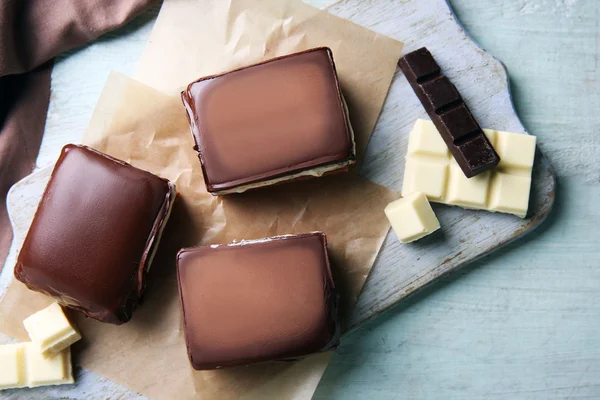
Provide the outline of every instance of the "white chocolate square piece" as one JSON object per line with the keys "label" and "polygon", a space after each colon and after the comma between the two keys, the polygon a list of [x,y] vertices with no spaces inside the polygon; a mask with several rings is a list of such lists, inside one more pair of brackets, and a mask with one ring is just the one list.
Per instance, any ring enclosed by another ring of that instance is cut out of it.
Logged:
{"label": "white chocolate square piece", "polygon": [[45,358],[39,352],[36,344],[30,342],[25,344],[25,360],[28,387],[34,387],[48,385],[58,385],[74,383],[72,371],[71,356],[70,348],[67,348],[61,352],[49,358]]}
{"label": "white chocolate square piece", "polygon": [[528,135],[513,134],[508,132],[498,132],[496,141],[494,146],[501,160],[499,164],[499,168],[515,168],[530,169],[533,167],[535,151],[536,139],[534,136]]}
{"label": "white chocolate square piece", "polygon": [[523,210],[527,210],[529,198],[529,194],[531,183],[531,177],[527,176],[514,175],[497,172],[494,175],[492,183],[492,189],[490,193],[489,206],[491,211],[511,213],[524,217]]}
{"label": "white chocolate square piece", "polygon": [[27,384],[25,376],[25,372],[23,367],[24,363],[24,344],[21,343],[14,344],[0,345],[0,390],[4,389],[25,387]]}
{"label": "white chocolate square piece", "polygon": [[45,359],[38,350],[38,346],[32,342],[6,345],[0,345],[0,390],[12,388],[33,387],[49,385],[57,385],[74,383],[72,371],[71,356],[70,347],[53,356]]}
{"label": "white chocolate square piece", "polygon": [[416,192],[405,197],[395,201],[387,205],[384,211],[399,241],[403,243],[411,242],[419,239],[431,233],[440,228],[440,225],[424,193]]}
{"label": "white chocolate square piece", "polygon": [[453,160],[450,167],[450,178],[448,184],[448,189],[445,195],[448,202],[452,204],[468,208],[485,208],[487,199],[490,179],[490,175],[489,170],[472,178],[467,178],[457,163]]}
{"label": "white chocolate square piece", "polygon": [[424,193],[429,199],[436,200],[441,200],[446,191],[448,165],[433,160],[416,158],[414,159],[408,159],[406,165],[406,170],[412,171],[405,175],[404,184],[409,188],[408,193],[420,192]]}
{"label": "white chocolate square piece", "polygon": [[23,321],[23,323],[34,345],[38,347],[38,351],[45,358],[51,357],[57,354],[77,341],[82,337],[73,327],[65,315],[61,307],[58,303],[54,303],[46,308],[32,315]]}
{"label": "white chocolate square piece", "polygon": [[536,136],[484,129],[484,132],[501,158],[499,165],[491,170],[471,178],[466,178],[449,152],[442,138],[431,121],[417,120],[410,135],[402,191],[404,196],[417,192],[423,192],[430,201],[470,208],[509,213],[524,218],[527,213],[530,193],[531,177],[535,154]]}
{"label": "white chocolate square piece", "polygon": [[428,121],[419,119],[415,123],[413,130],[419,131],[419,135],[411,135],[409,139],[408,152],[412,154],[419,154],[443,157],[449,157],[450,153],[448,148],[433,124]]}

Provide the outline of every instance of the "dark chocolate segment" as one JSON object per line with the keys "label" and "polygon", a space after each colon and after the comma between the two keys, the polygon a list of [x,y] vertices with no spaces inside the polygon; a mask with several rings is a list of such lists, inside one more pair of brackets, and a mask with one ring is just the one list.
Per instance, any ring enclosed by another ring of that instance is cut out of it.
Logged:
{"label": "dark chocolate segment", "polygon": [[457,107],[440,115],[440,120],[446,130],[451,136],[454,144],[455,144],[465,137],[470,136],[479,132],[479,126],[464,103]]}
{"label": "dark chocolate segment", "polygon": [[421,84],[428,80],[432,78],[440,75],[441,71],[440,67],[437,63],[433,58],[429,59],[424,58],[419,60],[421,62],[413,63],[412,66],[412,72],[415,77],[416,81]]}
{"label": "dark chocolate segment", "polygon": [[52,296],[63,305],[80,311],[90,317],[105,322],[120,324],[129,320],[145,288],[145,277],[162,228],[166,222],[175,194],[174,186],[166,180],[122,162],[85,146],[67,145],[62,150],[18,257],[14,276],[33,290]]}
{"label": "dark chocolate segment", "polygon": [[443,109],[454,104],[462,99],[459,92],[446,76],[439,76],[434,79],[428,81],[422,85],[423,91],[434,112],[439,113]]}
{"label": "dark chocolate segment", "polygon": [[204,175],[207,190],[214,194],[226,193],[250,186],[258,186],[262,183],[327,166],[334,170],[347,168],[355,159],[354,141],[340,90],[332,54],[328,48],[319,48],[278,58],[223,74],[204,78],[190,84],[182,95]]}
{"label": "dark chocolate segment", "polygon": [[310,354],[335,348],[339,342],[340,329],[337,312],[338,298],[330,271],[325,234],[319,232],[300,235],[290,235],[226,245],[205,246],[180,250],[177,260],[178,282],[183,312],[186,341],[189,358],[194,369],[203,370],[247,364],[265,361],[297,359]]}
{"label": "dark chocolate segment", "polygon": [[485,135],[477,135],[467,141],[463,142],[456,146],[458,148],[461,155],[468,155],[463,161],[470,169],[474,169],[482,165],[486,165],[495,162],[496,158],[493,158],[496,154],[488,139]]}
{"label": "dark chocolate segment", "polygon": [[441,69],[429,51],[424,47],[408,54],[399,60],[399,64],[411,86],[417,95],[466,177],[470,178],[495,167],[501,160],[475,119],[456,88],[445,76],[441,75]]}

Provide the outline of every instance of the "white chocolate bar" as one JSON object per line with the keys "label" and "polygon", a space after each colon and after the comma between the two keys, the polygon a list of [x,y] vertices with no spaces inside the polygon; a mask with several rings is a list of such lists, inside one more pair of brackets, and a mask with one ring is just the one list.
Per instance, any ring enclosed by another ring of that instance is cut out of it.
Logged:
{"label": "white chocolate bar", "polygon": [[531,183],[531,176],[535,154],[536,136],[484,129],[484,132],[494,147],[501,160],[496,168],[469,179],[465,177],[462,171],[452,156],[440,135],[432,122],[418,119],[410,135],[403,182],[403,195],[418,192],[424,193],[430,201],[469,208],[508,213],[524,218],[527,214]]}
{"label": "white chocolate bar", "polygon": [[411,242],[419,239],[431,233],[440,228],[440,224],[435,215],[427,198],[423,193],[416,192],[408,195],[387,205],[384,211],[399,241],[403,243]]}
{"label": "white chocolate bar", "polygon": [[23,321],[23,323],[32,341],[44,358],[52,357],[79,340],[81,336],[71,324],[65,315],[61,307],[58,303],[54,303],[46,308],[32,315]]}
{"label": "white chocolate bar", "polygon": [[27,385],[24,368],[24,343],[18,343],[16,344],[0,345],[0,390],[4,389],[25,387]]}
{"label": "white chocolate bar", "polygon": [[49,358],[45,358],[38,351],[37,345],[30,342],[25,344],[26,366],[27,383],[29,387],[33,387],[49,385],[58,385],[74,383],[72,371],[71,356],[70,348],[67,348],[61,352]]}
{"label": "white chocolate bar", "polygon": [[70,348],[67,348],[58,354],[49,358],[45,358],[38,351],[37,345],[31,342],[5,345],[0,345],[0,389],[18,388],[25,387],[34,387],[48,385],[56,385],[74,383],[72,371],[71,356]]}

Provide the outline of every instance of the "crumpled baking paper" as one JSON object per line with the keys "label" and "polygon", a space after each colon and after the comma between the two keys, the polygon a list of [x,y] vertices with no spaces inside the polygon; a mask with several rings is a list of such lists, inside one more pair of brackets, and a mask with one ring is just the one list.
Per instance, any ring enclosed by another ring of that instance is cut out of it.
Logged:
{"label": "crumpled baking paper", "polygon": [[363,154],[380,112],[402,51],[403,43],[360,26],[296,0],[165,0],[146,48],[142,54],[134,76],[139,81],[166,93],[177,94],[191,82],[201,77],[224,72],[272,58],[316,47],[326,46],[332,49],[342,91],[349,107],[349,112],[356,138],[358,155]]}
{"label": "crumpled baking paper", "polygon": [[[382,208],[400,195],[350,173],[299,182],[223,197],[214,197],[207,193],[185,114],[178,96],[171,96],[188,82],[199,77],[306,48],[326,45],[332,47],[344,93],[350,104],[351,117],[359,143],[364,148],[386,95],[401,48],[400,43],[293,0],[166,0],[136,75],[163,93],[118,74],[109,77],[84,138],[83,143],[176,182],[179,194],[151,270],[144,301],[130,322],[121,326],[107,325],[75,315],[84,339],[75,346],[76,362],[84,367],[151,398],[164,399],[271,399],[306,399],[311,398],[332,353],[319,354],[297,362],[260,364],[212,371],[193,372],[187,359],[175,272],[175,255],[180,247],[319,230],[327,233],[334,277],[342,298],[342,310],[350,313],[389,227]],[[51,302],[47,297],[29,290],[14,280],[0,304],[0,331],[23,340],[28,339],[20,321]],[[197,46],[193,35],[205,37]],[[191,36],[187,39],[174,40],[184,34]]]}

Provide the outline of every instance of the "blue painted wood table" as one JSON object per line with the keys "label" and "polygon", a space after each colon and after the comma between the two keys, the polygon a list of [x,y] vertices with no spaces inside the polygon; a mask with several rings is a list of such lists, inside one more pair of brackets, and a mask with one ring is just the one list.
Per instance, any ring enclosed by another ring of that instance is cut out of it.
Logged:
{"label": "blue painted wood table", "polygon": [[508,69],[517,110],[530,133],[538,136],[538,145],[554,167],[558,178],[557,198],[551,215],[537,231],[437,284],[347,337],[328,368],[315,396],[319,399],[600,399],[600,14],[600,0],[451,0],[452,6],[467,30],[482,47],[505,63]]}

